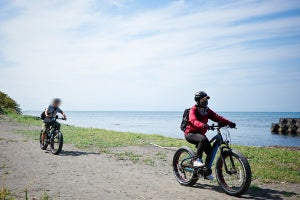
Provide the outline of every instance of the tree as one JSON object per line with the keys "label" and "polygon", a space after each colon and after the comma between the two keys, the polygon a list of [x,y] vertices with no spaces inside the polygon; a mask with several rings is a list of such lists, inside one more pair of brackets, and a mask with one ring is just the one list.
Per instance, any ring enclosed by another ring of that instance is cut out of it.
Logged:
{"label": "tree", "polygon": [[12,112],[19,114],[21,114],[21,110],[19,105],[16,101],[11,98],[6,94],[5,93],[0,91],[0,113],[5,111]]}

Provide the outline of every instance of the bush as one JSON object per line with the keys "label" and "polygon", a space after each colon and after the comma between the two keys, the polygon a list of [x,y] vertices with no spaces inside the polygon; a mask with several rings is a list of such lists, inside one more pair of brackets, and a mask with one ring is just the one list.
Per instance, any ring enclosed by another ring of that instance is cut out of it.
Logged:
{"label": "bush", "polygon": [[7,112],[11,112],[19,114],[21,114],[21,110],[19,106],[16,101],[11,98],[6,94],[5,93],[0,91],[0,114],[3,113]]}

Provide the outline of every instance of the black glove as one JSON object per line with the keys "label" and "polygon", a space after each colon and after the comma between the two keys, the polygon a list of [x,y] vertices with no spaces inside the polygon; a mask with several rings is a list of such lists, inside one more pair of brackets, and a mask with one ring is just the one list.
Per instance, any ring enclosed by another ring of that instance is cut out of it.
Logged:
{"label": "black glove", "polygon": [[218,122],[218,126],[221,127],[223,127],[227,125],[222,122]]}
{"label": "black glove", "polygon": [[229,124],[230,129],[231,128],[236,128],[236,124],[232,122]]}

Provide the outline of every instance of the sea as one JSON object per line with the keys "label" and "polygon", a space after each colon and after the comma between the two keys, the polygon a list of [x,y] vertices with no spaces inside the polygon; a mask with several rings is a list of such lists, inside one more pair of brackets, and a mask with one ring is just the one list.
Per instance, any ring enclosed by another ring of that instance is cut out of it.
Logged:
{"label": "sea", "polygon": [[[177,138],[184,138],[183,132],[180,129],[180,125],[183,112],[173,111],[65,111],[68,117],[67,121],[60,122],[63,123],[80,127],[97,128],[126,132],[131,132],[149,134],[157,134]],[[270,133],[270,128],[272,123],[278,123],[280,118],[300,118],[300,112],[219,112],[219,114],[232,121],[237,124],[237,129],[230,129],[231,141],[232,144],[236,144],[250,146],[273,146],[277,145],[282,146],[287,146],[300,147],[300,136],[282,135]],[[26,111],[22,114],[34,116],[39,116],[42,111]],[[210,131],[206,134],[208,138],[212,138],[217,132]],[[211,120],[209,123],[212,124]]]}

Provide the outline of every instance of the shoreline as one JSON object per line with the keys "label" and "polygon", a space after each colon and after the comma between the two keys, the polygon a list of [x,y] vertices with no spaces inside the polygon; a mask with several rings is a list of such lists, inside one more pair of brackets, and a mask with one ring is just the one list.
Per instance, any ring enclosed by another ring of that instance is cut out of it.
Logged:
{"label": "shoreline", "polygon": [[[114,111],[106,111],[108,112],[97,114],[98,111],[91,112],[91,114],[85,114],[90,112],[80,113],[80,110],[78,115],[78,112],[69,113],[67,122],[61,122],[63,123],[70,124],[79,127],[92,128],[97,129],[95,128],[110,130],[120,132],[128,132],[148,134],[153,134],[153,133],[177,139],[184,139],[183,133],[178,129],[181,118],[181,112],[172,112],[176,114],[172,114],[157,112],[150,112],[153,113],[159,113],[157,114],[150,114],[144,113],[140,114],[130,111],[129,114],[105,114],[108,113],[118,113]],[[248,115],[238,114],[234,115],[224,116],[238,122],[238,130],[230,130],[231,134],[232,143],[237,145],[250,146],[270,146],[279,145],[295,147],[300,146],[300,136],[293,136],[276,134],[272,134],[270,130],[271,125],[273,122],[278,120],[277,115],[269,116],[269,114],[265,115],[260,115],[258,119],[261,119],[262,123],[257,121],[247,122],[257,115]],[[208,132],[206,137],[211,138],[215,134],[212,132]],[[39,113],[25,113],[28,114],[37,116]]]}
{"label": "shoreline", "polygon": [[[196,199],[200,196],[210,199],[238,199],[224,194],[215,182],[210,182],[200,179],[196,187],[190,188],[181,186],[176,182],[171,167],[173,150],[159,148],[149,145],[150,142],[164,146],[185,146],[189,144],[184,141],[168,138],[163,136],[128,133],[123,133],[98,129],[81,128],[72,126],[61,126],[65,141],[62,153],[56,157],[45,151],[40,150],[38,140],[41,120],[36,120],[31,117],[21,116],[9,116],[4,119],[0,117],[0,166],[2,184],[15,193],[18,199],[24,198],[24,191],[27,187],[30,198],[34,197],[40,199],[41,194],[48,195],[54,199],[88,199],[92,198],[113,199],[167,199],[186,198],[186,192],[191,200]],[[243,197],[251,199],[261,198],[268,199],[296,199],[300,197],[300,180],[297,176],[297,172],[300,161],[295,158],[300,157],[300,151],[282,148],[232,146],[246,155],[252,168],[253,176],[252,184],[249,190]],[[105,187],[102,183],[109,183],[109,188]],[[74,193],[68,193],[70,189]]]}
{"label": "shoreline", "polygon": [[[97,127],[89,127],[73,125],[65,123],[60,123],[63,125],[68,127],[72,127],[82,129],[88,129],[101,131],[101,130],[109,132],[113,132],[124,133],[124,134],[129,133],[139,135],[149,136],[154,135],[163,137],[167,138],[181,141],[186,142],[186,140],[182,138],[179,138],[167,136],[159,134],[145,133],[133,132],[121,131],[110,129],[101,128]],[[280,148],[296,150],[300,150],[300,148],[299,146],[295,146],[277,145],[260,146],[248,145],[243,145],[231,143],[233,144],[231,145],[248,147],[267,148]],[[35,121],[35,122],[38,121],[41,123],[42,123],[40,117],[37,116],[27,115],[22,114],[21,116],[26,117]],[[297,137],[299,136],[294,136],[286,135],[284,136],[291,137]],[[11,117],[15,118],[15,115],[11,115]],[[109,112],[115,112],[113,111],[106,111]],[[273,135],[277,135],[279,134],[275,134]],[[99,111],[94,111],[97,112]],[[269,133],[272,134],[274,133]]]}
{"label": "shoreline", "polygon": [[[76,147],[80,149],[94,150],[100,152],[105,151],[110,148],[115,148],[131,146],[138,146],[143,147],[147,146],[151,143],[166,147],[175,147],[188,146],[193,149],[196,147],[182,139],[177,139],[154,134],[147,134],[113,131],[96,128],[87,128],[62,125],[62,131],[64,135],[65,143],[73,144]],[[253,168],[258,170],[257,174],[254,174],[254,178],[259,178],[267,181],[268,182],[270,178],[275,181],[279,180],[291,182],[300,182],[300,177],[298,174],[300,163],[300,148],[296,147],[273,146],[267,147],[244,146],[240,145],[232,145],[232,147],[242,152],[246,157],[251,158],[250,163],[253,167]],[[41,125],[41,121],[34,117],[21,115],[11,115],[9,117],[15,120],[19,123],[28,125],[28,127],[32,126],[37,126],[38,130]],[[34,131],[28,130],[21,133],[27,135],[37,140],[39,136],[39,131]],[[275,171],[266,171],[261,169],[264,165],[265,169],[269,167],[272,165]],[[291,165],[295,171],[289,172]],[[276,159],[272,155],[277,155],[276,161],[272,159]],[[291,162],[290,167],[285,163]],[[263,162],[261,161],[261,157],[265,158]],[[283,162],[281,167],[280,162]]]}

